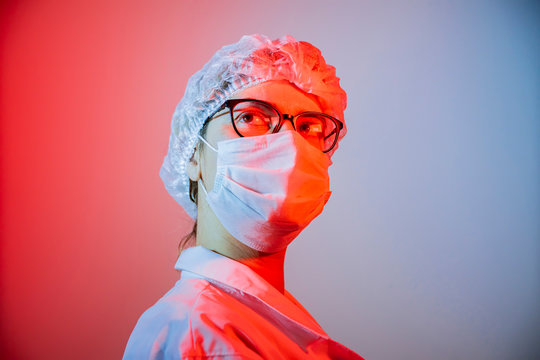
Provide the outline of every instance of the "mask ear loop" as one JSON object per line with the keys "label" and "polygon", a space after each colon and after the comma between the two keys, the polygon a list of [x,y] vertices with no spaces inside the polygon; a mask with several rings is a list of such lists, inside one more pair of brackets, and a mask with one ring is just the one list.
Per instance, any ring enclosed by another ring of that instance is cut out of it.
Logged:
{"label": "mask ear loop", "polygon": [[[202,141],[210,148],[215,152],[216,152],[217,154],[218,150],[208,143],[202,136],[198,135],[198,138]],[[198,183],[203,190],[204,194],[205,192],[205,197],[209,196],[206,188],[202,180],[202,178],[201,177],[198,181]]]}
{"label": "mask ear loop", "polygon": [[217,154],[218,150],[208,143],[202,136],[198,135],[198,138],[201,140],[209,147],[215,152],[216,152]]}
{"label": "mask ear loop", "polygon": [[208,195],[208,193],[205,187],[203,181],[202,183],[202,179],[199,179],[198,182],[199,186],[202,188],[205,195],[206,198]]}

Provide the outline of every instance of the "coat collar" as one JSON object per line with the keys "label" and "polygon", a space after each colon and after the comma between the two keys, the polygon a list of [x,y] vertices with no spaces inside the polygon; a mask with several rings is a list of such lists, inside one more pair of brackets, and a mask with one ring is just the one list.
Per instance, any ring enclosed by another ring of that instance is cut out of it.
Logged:
{"label": "coat collar", "polygon": [[268,282],[246,265],[199,245],[183,250],[175,265],[175,269],[182,271],[182,277],[184,277],[184,272],[188,272],[187,277],[196,277],[205,279],[210,282],[223,286],[236,289],[248,294],[258,299],[279,312],[283,315],[306,327],[320,336],[327,338],[328,336],[320,326],[313,318],[291,294],[286,289],[283,295]]}

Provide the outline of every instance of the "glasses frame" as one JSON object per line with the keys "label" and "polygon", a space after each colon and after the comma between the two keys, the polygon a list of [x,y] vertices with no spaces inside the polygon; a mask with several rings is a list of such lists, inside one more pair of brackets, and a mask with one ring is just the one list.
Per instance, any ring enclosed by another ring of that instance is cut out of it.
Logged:
{"label": "glasses frame", "polygon": [[321,112],[309,111],[302,112],[293,116],[289,114],[282,114],[271,104],[265,101],[248,98],[241,99],[229,99],[224,102],[222,106],[211,115],[208,118],[205,122],[212,120],[217,113],[221,111],[226,107],[229,108],[229,112],[232,124],[235,131],[240,137],[244,137],[237,128],[234,119],[233,110],[236,105],[243,102],[255,102],[260,103],[273,109],[278,114],[279,122],[271,133],[277,133],[282,126],[285,120],[290,120],[294,130],[297,131],[294,120],[300,116],[305,115],[322,115],[329,118],[335,123],[336,127],[335,133],[336,133],[333,143],[327,150],[322,150],[323,153],[327,153],[333,149],[338,141],[340,131],[343,129],[343,122],[332,116]]}

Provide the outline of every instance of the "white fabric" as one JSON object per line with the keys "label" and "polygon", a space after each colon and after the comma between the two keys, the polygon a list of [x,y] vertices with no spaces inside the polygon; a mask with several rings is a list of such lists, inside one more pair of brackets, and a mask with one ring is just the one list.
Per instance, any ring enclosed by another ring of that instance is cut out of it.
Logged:
{"label": "white fabric", "polygon": [[141,316],[130,337],[124,355],[123,360],[140,359],[273,359],[363,359],[358,354],[331,339],[295,298],[287,290],[284,295],[247,266],[203,247],[197,246],[183,251],[174,268],[182,271],[180,279],[171,290]]}
{"label": "white fabric", "polygon": [[202,181],[198,182],[206,194],[206,200],[221,223],[231,235],[244,244],[256,250],[271,253],[283,250],[322,211],[330,196],[328,168],[331,162],[329,157],[311,144],[295,131],[289,130],[276,133],[258,136],[237,138],[218,142],[216,176],[212,190],[208,193]]}

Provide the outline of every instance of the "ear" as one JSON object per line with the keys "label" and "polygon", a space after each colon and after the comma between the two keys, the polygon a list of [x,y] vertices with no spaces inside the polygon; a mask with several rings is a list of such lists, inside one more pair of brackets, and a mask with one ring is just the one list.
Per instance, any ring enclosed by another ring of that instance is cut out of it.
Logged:
{"label": "ear", "polygon": [[192,155],[191,159],[187,162],[186,167],[187,172],[189,179],[196,182],[197,181],[201,178],[201,172],[199,158],[200,160],[199,154],[200,156],[199,147],[200,146],[195,146],[193,155]]}

